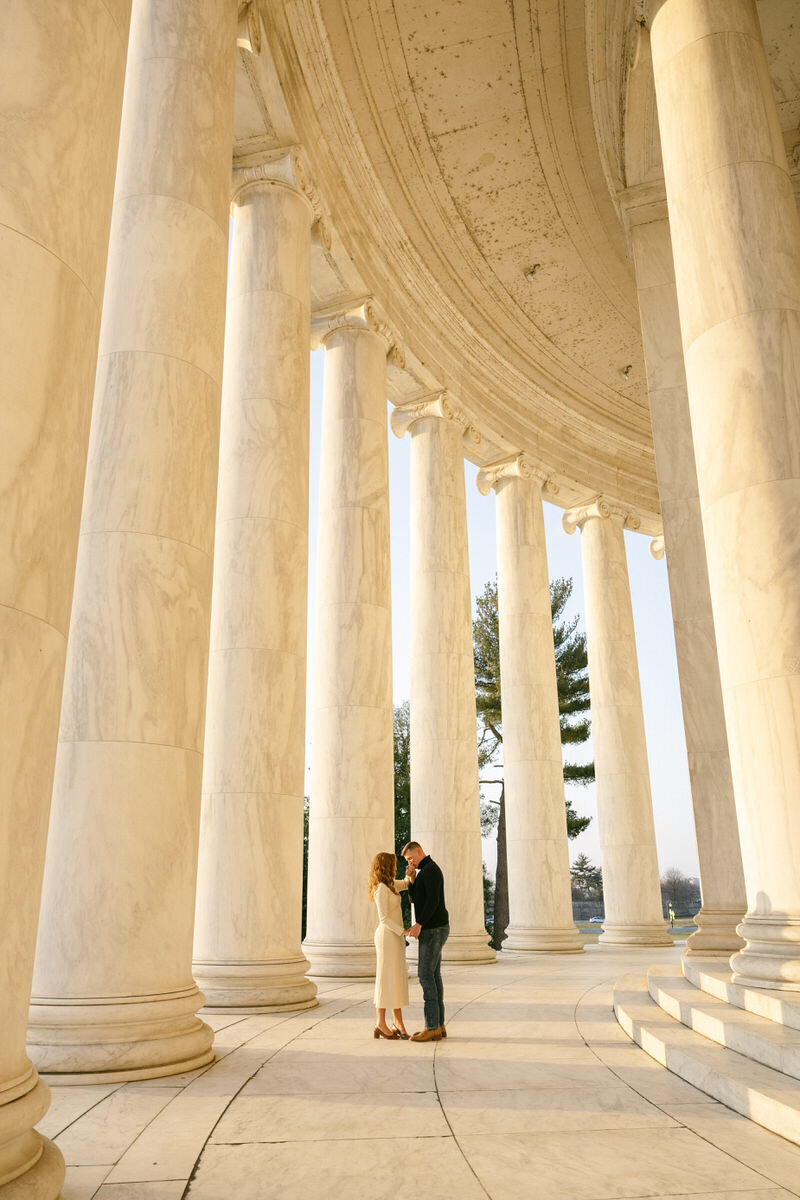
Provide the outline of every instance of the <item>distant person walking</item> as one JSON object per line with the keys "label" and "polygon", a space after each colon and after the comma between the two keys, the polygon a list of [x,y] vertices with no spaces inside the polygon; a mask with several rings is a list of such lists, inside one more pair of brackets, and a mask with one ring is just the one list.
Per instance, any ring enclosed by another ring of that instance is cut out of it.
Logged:
{"label": "distant person walking", "polygon": [[675,922],[675,912],[672,904],[670,901],[668,909],[668,914],[670,925],[670,927],[674,928]]}
{"label": "distant person walking", "polygon": [[444,881],[441,869],[423,849],[418,842],[410,841],[403,847],[402,854],[407,864],[408,894],[414,906],[416,922],[406,933],[418,939],[418,974],[423,993],[425,1029],[412,1034],[411,1040],[422,1042],[446,1037],[445,1013],[441,967],[442,950],[449,935],[449,915],[445,904]]}

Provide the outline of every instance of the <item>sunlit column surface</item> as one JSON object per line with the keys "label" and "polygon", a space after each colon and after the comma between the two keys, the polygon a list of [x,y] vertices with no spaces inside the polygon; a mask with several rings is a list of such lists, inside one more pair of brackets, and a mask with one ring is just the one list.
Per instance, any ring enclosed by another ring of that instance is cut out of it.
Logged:
{"label": "sunlit column surface", "polygon": [[58,1197],[64,1176],[63,1156],[33,1129],[48,1108],[49,1094],[25,1052],[25,1039],[79,525],[122,100],[130,4],[123,0],[111,7],[97,0],[71,6],[44,0],[18,0],[0,7],[0,76],[4,101],[0,135],[0,498],[0,944],[0,1188],[5,1196]]}
{"label": "sunlit column surface", "polygon": [[[663,201],[655,219],[641,220],[634,206],[629,210],[630,230],[637,280],[663,526],[663,542],[653,542],[654,557],[666,554],[702,892],[702,907],[696,917],[698,928],[687,940],[687,954],[729,955],[743,945],[735,930],[747,907],[707,570],[676,295],[669,226]],[[654,216],[651,204],[645,216]]]}
{"label": "sunlit column surface", "polygon": [[581,530],[593,744],[602,863],[605,918],[600,942],[615,944],[665,945],[672,944],[663,919],[648,764],[631,602],[623,530],[630,517],[623,509],[601,497],[591,503],[565,512],[562,522],[567,533]]}
{"label": "sunlit column surface", "polygon": [[393,731],[387,390],[386,359],[392,348],[391,336],[368,304],[333,321],[322,334],[325,356],[316,592],[315,659],[310,724],[311,758],[307,930],[304,948],[314,975],[369,976],[375,973],[374,912],[366,891],[370,863],[376,853],[394,850]]}
{"label": "sunlit column surface", "polygon": [[61,1076],[119,1079],[179,1072],[211,1060],[212,1031],[195,1015],[204,1001],[191,976],[191,964],[211,582],[227,259],[237,6],[234,0],[137,0],[133,13],[98,368],[63,701],[29,1038],[29,1052],[42,1069]]}
{"label": "sunlit column surface", "polygon": [[411,432],[410,565],[411,605],[410,650],[411,834],[443,869],[451,932],[444,949],[444,959],[455,962],[494,961],[484,924],[474,671],[463,447],[465,423],[443,394],[423,403],[393,410],[392,427],[399,436]]}
{"label": "sunlit column surface", "polygon": [[800,416],[797,409],[800,372],[800,225],[754,0],[667,0],[652,11],[651,42],[688,393],[736,807],[738,815],[749,912],[739,930],[748,944],[732,960],[735,977],[758,986],[800,988],[800,561]]}
{"label": "sunlit column surface", "polygon": [[478,474],[478,487],[486,495],[492,486],[496,491],[498,567],[498,610],[510,925],[503,947],[508,950],[573,952],[584,949],[573,919],[558,699],[542,497],[544,478],[521,456],[485,469]]}
{"label": "sunlit column surface", "polygon": [[194,958],[194,975],[210,1006],[272,1011],[314,1005],[316,988],[304,975],[309,966],[301,951],[308,532],[310,257],[311,202],[295,184],[304,179],[300,161],[290,156],[259,167],[234,172],[234,216],[228,293],[220,461]]}

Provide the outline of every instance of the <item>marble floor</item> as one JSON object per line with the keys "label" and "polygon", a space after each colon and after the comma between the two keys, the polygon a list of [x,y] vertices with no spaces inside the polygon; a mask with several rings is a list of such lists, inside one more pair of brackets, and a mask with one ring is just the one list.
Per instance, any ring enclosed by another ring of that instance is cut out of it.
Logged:
{"label": "marble floor", "polygon": [[[690,1197],[694,1200],[780,1200],[800,1196],[800,1149],[723,1107],[656,1064],[621,1031],[611,1009],[612,982],[627,972],[644,972],[650,964],[677,962],[680,949],[624,951],[591,945],[583,955],[533,958],[503,955],[497,965],[445,969],[449,1038],[439,1043],[415,1044],[372,1040],[371,985],[360,982],[320,981],[320,1007],[293,1015],[207,1016],[217,1031],[217,1062],[203,1070],[151,1082],[53,1088],[52,1107],[39,1128],[57,1141],[68,1163],[63,1200],[329,1200],[388,1200],[416,1194],[428,1200],[595,1200]],[[421,994],[412,980],[409,1024],[420,1027]]]}

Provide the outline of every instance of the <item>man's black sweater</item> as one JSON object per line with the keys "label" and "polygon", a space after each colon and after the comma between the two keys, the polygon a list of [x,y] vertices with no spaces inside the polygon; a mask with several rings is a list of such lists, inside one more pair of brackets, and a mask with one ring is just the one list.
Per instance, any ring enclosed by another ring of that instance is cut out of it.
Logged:
{"label": "man's black sweater", "polygon": [[429,855],[420,860],[414,883],[409,885],[408,894],[414,906],[416,921],[423,930],[437,928],[449,924],[449,916],[445,903],[443,873]]}

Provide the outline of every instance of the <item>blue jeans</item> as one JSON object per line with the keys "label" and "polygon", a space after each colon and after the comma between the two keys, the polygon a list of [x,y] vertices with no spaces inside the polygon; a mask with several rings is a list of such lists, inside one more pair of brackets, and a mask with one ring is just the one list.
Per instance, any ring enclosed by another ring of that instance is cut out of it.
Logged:
{"label": "blue jeans", "polygon": [[441,972],[441,959],[443,947],[449,935],[449,925],[423,930],[419,933],[418,945],[418,977],[423,992],[425,1025],[427,1029],[436,1029],[445,1025],[445,1013]]}

